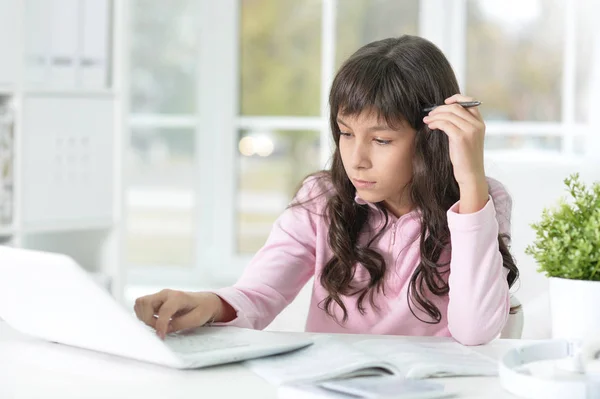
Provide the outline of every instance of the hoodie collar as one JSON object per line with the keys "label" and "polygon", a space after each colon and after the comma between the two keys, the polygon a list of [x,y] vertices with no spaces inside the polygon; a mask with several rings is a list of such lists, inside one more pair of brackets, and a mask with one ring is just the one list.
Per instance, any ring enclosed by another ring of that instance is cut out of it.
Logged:
{"label": "hoodie collar", "polygon": [[[381,209],[375,204],[367,201],[363,199],[357,194],[355,196],[355,202],[360,205],[366,205],[375,210],[381,211]],[[400,219],[405,217],[410,214],[412,218],[413,217],[417,215],[421,215],[421,211],[419,209],[415,209],[404,215],[402,215]],[[399,219],[395,216],[390,212],[388,212],[388,216],[392,218],[393,219]]]}

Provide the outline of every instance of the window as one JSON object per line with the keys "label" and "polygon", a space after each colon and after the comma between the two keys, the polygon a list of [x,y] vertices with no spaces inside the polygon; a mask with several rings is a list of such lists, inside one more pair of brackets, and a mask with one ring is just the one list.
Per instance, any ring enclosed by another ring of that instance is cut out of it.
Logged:
{"label": "window", "polygon": [[[329,134],[326,101],[328,88],[323,84],[332,80],[336,68],[360,46],[377,39],[404,34],[417,34],[419,2],[415,0],[399,2],[395,0],[346,0],[337,2],[314,0],[300,2],[292,0],[253,0],[241,2],[241,59],[240,68],[241,86],[237,168],[236,239],[235,251],[240,254],[253,254],[264,244],[274,221],[290,201],[305,176],[322,168],[327,159],[320,159],[321,146],[328,141]],[[333,51],[323,53],[324,48]]]}
{"label": "window", "polygon": [[342,62],[360,47],[368,43],[382,38],[398,36],[405,34],[418,34],[419,8],[419,1],[376,0],[345,0],[337,2],[336,15],[336,35],[335,39],[336,55],[336,67],[341,66]]}
{"label": "window", "polygon": [[183,266],[190,266],[194,263],[193,252],[193,236],[194,208],[193,185],[196,173],[194,164],[195,130],[184,128],[134,128],[131,132],[131,150],[127,167],[129,187],[127,195],[128,210],[127,227],[127,261],[134,265]]}
{"label": "window", "polygon": [[489,135],[486,141],[486,150],[541,151],[570,154],[582,151],[582,127],[575,124],[585,122],[587,111],[585,82],[589,82],[589,48],[592,35],[591,14],[585,14],[586,8],[591,9],[591,1],[538,0],[499,2],[488,0],[469,0],[467,4],[466,31],[466,92],[484,101],[482,112],[487,122]]}
{"label": "window", "polygon": [[[594,77],[592,73],[594,69],[597,74],[600,69],[600,65],[595,64],[600,56],[598,53],[598,35],[597,21],[596,17],[600,11],[600,3],[596,0],[580,0],[576,2],[576,14],[574,24],[576,28],[575,66],[576,71],[575,82],[575,119],[576,123],[589,123],[591,120],[591,90]],[[598,75],[594,78],[598,80]],[[595,69],[591,68],[595,65]]]}
{"label": "window", "polygon": [[565,25],[563,1],[554,0],[544,2],[532,1],[522,2],[519,13],[502,3],[485,0],[470,0],[468,4],[467,27],[467,60],[466,85],[473,96],[486,99],[482,112],[487,121],[521,121],[554,122],[561,120],[562,84],[564,50],[563,41]]}
{"label": "window", "polygon": [[251,254],[260,249],[271,230],[274,221],[290,201],[303,178],[309,174],[319,169],[319,131],[301,131],[271,130],[266,133],[250,130],[242,130],[239,135],[239,147],[237,195],[237,252]]}
{"label": "window", "polygon": [[321,0],[246,0],[241,2],[240,58],[241,104],[240,115],[301,116],[318,116],[320,111],[319,106],[321,62]]}
{"label": "window", "polygon": [[198,11],[197,2],[193,0],[161,1],[135,0],[131,4],[130,112],[130,138],[126,169],[126,210],[125,261],[130,266],[149,266],[188,267],[195,265],[194,246],[195,201],[194,186],[198,173],[195,164],[196,126],[195,120],[197,109],[196,98],[198,51],[198,41],[196,27]]}
{"label": "window", "polygon": [[126,218],[127,222],[126,251],[128,264],[143,268],[156,265],[167,274],[181,268],[193,276],[229,283],[237,277],[252,254],[264,244],[274,221],[291,200],[303,177],[326,166],[331,151],[327,102],[329,86],[339,65],[358,48],[372,40],[404,34],[420,34],[434,41],[445,52],[454,67],[465,93],[482,100],[487,127],[487,151],[491,154],[524,156],[533,152],[559,157],[582,153],[587,148],[592,96],[591,82],[599,80],[596,50],[594,11],[595,0],[513,0],[502,2],[494,0],[229,0],[211,1],[177,0],[167,4],[158,0],[137,0],[132,3],[131,46],[130,142]]}
{"label": "window", "polygon": [[180,0],[165,2],[153,0],[134,0],[132,4],[131,17],[131,111],[133,115],[142,114],[162,115],[167,114],[194,114],[196,110],[196,69],[198,54],[198,42],[196,26],[198,13],[196,1],[190,0]]}

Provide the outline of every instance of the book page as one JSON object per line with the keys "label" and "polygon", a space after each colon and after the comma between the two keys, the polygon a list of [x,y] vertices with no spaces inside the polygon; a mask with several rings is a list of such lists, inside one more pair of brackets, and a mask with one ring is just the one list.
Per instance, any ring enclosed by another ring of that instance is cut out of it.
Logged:
{"label": "book page", "polygon": [[398,373],[408,378],[421,378],[455,376],[493,376],[498,374],[497,360],[478,353],[471,349],[454,342],[446,342],[432,343],[400,341],[388,339],[372,339],[357,342],[353,345],[359,349],[391,364],[397,369]]}
{"label": "book page", "polygon": [[316,339],[313,345],[296,351],[247,361],[245,363],[251,370],[272,384],[279,385],[292,382],[315,381],[342,376],[346,377],[351,376],[384,375],[392,373],[391,367],[383,362],[348,344],[343,343],[333,337],[322,337]]}
{"label": "book page", "polygon": [[387,377],[365,378],[348,379],[327,381],[319,383],[320,386],[333,392],[341,393],[365,399],[397,398],[432,399],[447,397],[453,393],[445,391],[445,387],[441,383],[422,380],[407,379],[401,376],[389,376]]}

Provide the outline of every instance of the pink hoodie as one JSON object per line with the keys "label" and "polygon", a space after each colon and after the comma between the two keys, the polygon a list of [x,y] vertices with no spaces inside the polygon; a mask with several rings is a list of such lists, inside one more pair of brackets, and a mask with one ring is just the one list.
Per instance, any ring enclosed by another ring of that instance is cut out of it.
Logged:
{"label": "pink hoodie", "polygon": [[[348,320],[342,326],[325,313],[320,304],[328,296],[319,278],[324,266],[332,256],[327,241],[329,222],[324,216],[328,188],[314,176],[304,183],[296,198],[299,202],[318,197],[304,205],[286,209],[277,220],[265,245],[259,250],[234,286],[213,291],[232,306],[237,313],[237,318],[228,323],[217,323],[262,330],[290,303],[310,278],[315,276],[306,327],[307,332],[377,334],[434,336],[450,336],[465,345],[484,344],[497,337],[506,322],[509,312],[509,289],[506,277],[509,271],[503,267],[498,245],[498,233],[510,233],[511,198],[498,181],[488,178],[490,199],[482,210],[472,214],[458,214],[458,202],[447,211],[452,250],[443,251],[440,262],[450,259],[449,294],[440,298],[429,293],[428,297],[439,309],[443,318],[436,324],[425,323],[412,314],[406,297],[410,279],[420,260],[419,234],[421,225],[418,210],[396,218],[392,213],[385,231],[372,245],[386,259],[385,293],[375,295],[375,304],[379,309],[372,307],[367,296],[363,302],[366,312],[363,316],[357,309],[357,296],[342,297],[348,313]],[[362,234],[360,241],[364,245],[383,225],[386,219],[378,208],[357,197],[356,201],[371,207],[368,231]],[[359,263],[353,279],[359,284],[369,278],[368,271]],[[412,309],[423,321],[432,319],[413,304]],[[334,312],[340,322],[343,313],[336,304]]]}

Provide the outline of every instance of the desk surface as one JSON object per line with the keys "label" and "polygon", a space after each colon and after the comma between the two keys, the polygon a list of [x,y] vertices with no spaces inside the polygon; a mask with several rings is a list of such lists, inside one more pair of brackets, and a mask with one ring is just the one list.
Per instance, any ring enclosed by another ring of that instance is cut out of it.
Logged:
{"label": "desk surface", "polygon": [[[6,399],[39,398],[140,398],[148,399],[199,398],[258,398],[265,399],[276,398],[276,388],[254,374],[241,364],[226,365],[198,370],[180,371],[67,346],[37,340],[21,335],[0,320],[0,398]],[[482,377],[446,378],[440,380],[447,388],[461,393],[460,398],[515,398],[500,388],[498,378]],[[498,340],[488,345],[474,348],[479,352],[497,358],[509,348],[517,345],[522,341]],[[435,342],[435,337],[385,337],[389,339]],[[366,338],[358,335],[341,335],[341,339],[350,341]]]}

